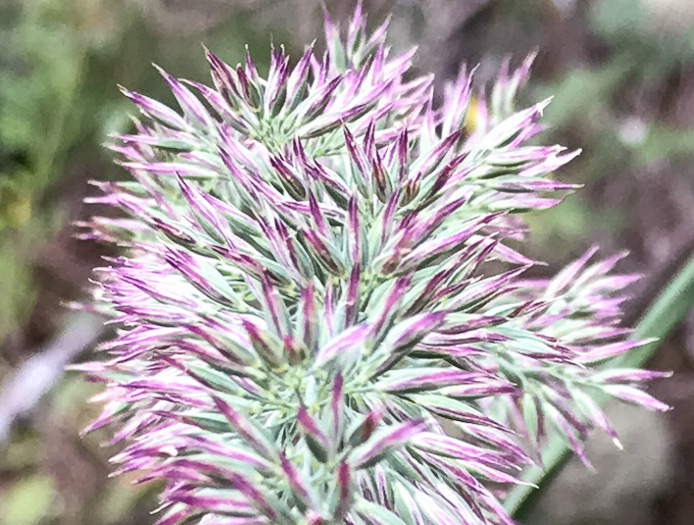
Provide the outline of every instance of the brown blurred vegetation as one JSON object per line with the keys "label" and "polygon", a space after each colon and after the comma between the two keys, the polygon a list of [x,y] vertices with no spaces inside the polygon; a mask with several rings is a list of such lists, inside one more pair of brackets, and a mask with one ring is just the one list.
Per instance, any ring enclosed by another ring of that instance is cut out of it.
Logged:
{"label": "brown blurred vegetation", "polygon": [[[318,0],[0,0],[0,525],[144,525],[153,521],[155,486],[132,487],[126,478],[108,479],[110,448],[99,446],[106,434],[78,435],[99,408],[86,402],[99,389],[61,371],[66,362],[83,359],[102,331],[99,319],[70,315],[61,304],[82,298],[88,277],[108,248],[74,240],[70,223],[94,213],[81,203],[90,190],[86,180],[122,177],[101,145],[111,132],[127,130],[129,109],[115,84],[171,101],[150,62],[155,62],[177,76],[207,81],[201,41],[232,64],[239,60],[247,43],[255,60],[265,64],[270,42],[283,43],[296,54],[319,34],[322,15]],[[694,248],[694,2],[683,0],[372,0],[364,2],[374,23],[392,14],[391,37],[394,47],[420,46],[417,70],[436,73],[439,86],[465,62],[479,65],[476,83],[489,82],[506,55],[518,61],[534,49],[539,50],[532,81],[524,93],[525,102],[555,95],[545,118],[552,127],[547,140],[583,148],[583,155],[559,175],[587,186],[556,209],[532,219],[531,255],[549,262],[549,272],[598,241],[607,253],[627,249],[633,253],[621,269],[641,272],[645,277],[633,287],[628,313],[633,322]],[[690,316],[659,349],[652,366],[676,370],[675,380],[654,386],[657,394],[676,407],[658,431],[671,433],[668,481],[648,491],[639,523],[690,524],[694,509],[694,316]],[[337,20],[350,15],[352,1],[325,0]],[[625,461],[639,461],[639,450],[626,450]],[[617,518],[604,523],[627,523]]]}

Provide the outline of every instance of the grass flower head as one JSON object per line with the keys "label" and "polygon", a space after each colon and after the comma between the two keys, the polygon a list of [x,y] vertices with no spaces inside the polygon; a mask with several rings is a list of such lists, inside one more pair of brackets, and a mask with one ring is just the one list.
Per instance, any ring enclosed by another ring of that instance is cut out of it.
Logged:
{"label": "grass flower head", "polygon": [[471,75],[464,69],[446,89],[440,106],[432,102],[431,77],[410,78],[411,51],[395,57],[385,42],[385,25],[368,34],[360,7],[344,32],[326,19],[325,54],[310,47],[293,63],[281,48],[272,50],[268,76],[260,76],[250,57],[234,68],[207,50],[212,86],[181,80],[161,71],[180,107],[175,109],[124,88],[142,115],[133,134],[119,135],[112,146],[132,180],[97,183],[103,194],[93,199],[125,211],[123,218],[94,218],[85,236],[118,243],[124,252],[99,271],[97,298],[118,325],[117,337],[103,345],[109,359],[82,367],[106,384],[104,412],[90,428],[116,423],[118,472],[138,471],[141,480],[164,479],[159,525],[198,523],[202,525],[381,525],[512,524],[498,500],[505,486],[519,482],[519,469],[535,460],[548,435],[560,432],[582,458],[581,439],[594,427],[617,437],[591,395],[600,392],[655,409],[667,408],[637,387],[657,373],[599,368],[601,363],[638,345],[619,325],[621,291],[634,277],[610,273],[619,257],[597,260],[592,250],[548,281],[524,277],[535,263],[516,250],[524,236],[523,212],[553,207],[572,186],[549,177],[578,153],[529,141],[543,129],[539,122],[547,101],[516,111],[513,101],[529,70],[531,58],[514,71],[505,66],[489,95],[475,94],[475,123],[470,129]]}

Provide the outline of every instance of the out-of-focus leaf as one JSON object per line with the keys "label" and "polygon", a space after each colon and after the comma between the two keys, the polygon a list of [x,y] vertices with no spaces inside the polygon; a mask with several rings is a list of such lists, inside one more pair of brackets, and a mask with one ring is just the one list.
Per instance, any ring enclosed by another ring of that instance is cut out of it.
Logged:
{"label": "out-of-focus leaf", "polygon": [[56,493],[52,478],[41,475],[34,475],[12,485],[3,496],[2,509],[0,513],[0,525],[35,525],[49,516]]}

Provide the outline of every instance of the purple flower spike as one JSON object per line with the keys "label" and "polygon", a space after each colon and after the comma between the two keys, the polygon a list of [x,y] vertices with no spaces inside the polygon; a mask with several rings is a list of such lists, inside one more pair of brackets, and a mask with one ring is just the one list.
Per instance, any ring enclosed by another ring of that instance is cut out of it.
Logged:
{"label": "purple flower spike", "polygon": [[384,456],[394,449],[405,443],[424,430],[424,422],[415,420],[406,422],[395,426],[391,426],[383,430],[355,451],[354,463],[356,467],[362,469],[378,462]]}
{"label": "purple flower spike", "polygon": [[620,442],[592,394],[596,392],[659,411],[669,408],[640,389],[643,383],[668,373],[609,367],[611,360],[651,341],[630,339],[631,332],[620,325],[624,289],[637,277],[610,273],[622,255],[596,261],[593,248],[550,280],[524,279],[524,273],[536,264],[518,248],[527,230],[521,215],[555,206],[577,186],[552,179],[551,174],[579,154],[557,145],[528,144],[543,128],[539,121],[547,101],[513,112],[516,95],[528,76],[532,55],[514,71],[507,60],[489,94],[473,91],[472,73],[466,68],[434,99],[431,76],[417,77],[410,72],[413,50],[395,57],[386,42],[386,22],[369,35],[363,5],[358,1],[353,18],[343,28],[326,15],[324,54],[317,55],[312,45],[293,61],[282,47],[271,49],[268,75],[263,79],[247,51],[242,64],[230,65],[205,48],[212,86],[180,79],[160,70],[177,103],[176,110],[141,94],[121,89],[143,115],[128,132],[114,136],[110,148],[133,178],[127,182],[94,182],[99,193],[88,201],[123,211],[80,223],[80,239],[114,242],[121,253],[96,271],[95,309],[109,315],[116,334],[100,346],[105,359],[73,367],[105,385],[104,410],[87,430],[113,426],[115,474],[138,471],[138,482],[162,480],[160,525],[199,523],[207,525],[513,524],[502,505],[503,485],[522,483],[517,472],[537,457],[552,434],[560,433],[587,464],[581,440],[595,427]]}
{"label": "purple flower spike", "polygon": [[302,506],[306,508],[312,508],[315,504],[307,486],[297,470],[291,462],[283,454],[280,456],[281,466],[287,478],[289,484],[296,498],[300,501]]}
{"label": "purple flower spike", "polygon": [[337,505],[333,515],[338,519],[343,519],[348,513],[353,497],[353,492],[351,480],[352,476],[350,467],[344,460],[339,463],[337,474],[337,480],[339,495]]}
{"label": "purple flower spike", "polygon": [[326,462],[329,454],[329,440],[325,433],[320,429],[316,421],[312,418],[304,407],[300,405],[297,415],[297,421],[304,434],[308,447],[316,458],[322,462]]}

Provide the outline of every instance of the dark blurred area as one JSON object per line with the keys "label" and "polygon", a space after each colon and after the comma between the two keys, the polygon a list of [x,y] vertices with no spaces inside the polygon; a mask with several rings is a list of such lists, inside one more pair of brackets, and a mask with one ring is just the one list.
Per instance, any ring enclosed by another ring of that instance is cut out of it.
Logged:
{"label": "dark blurred area", "polygon": [[[98,412],[98,405],[86,401],[100,389],[62,370],[67,363],[85,359],[103,332],[101,320],[89,314],[70,312],[63,304],[84,298],[91,271],[112,248],[74,239],[74,223],[97,211],[81,201],[91,190],[86,181],[123,178],[102,145],[111,133],[129,130],[131,108],[118,91],[117,83],[167,102],[173,102],[151,62],[178,76],[208,82],[202,42],[231,64],[240,61],[246,43],[261,68],[268,63],[270,43],[283,44],[296,55],[321,32],[321,3],[315,0],[0,0],[0,525],[145,525],[154,521],[156,486],[131,486],[127,477],[108,479],[110,448],[102,446],[106,433],[80,437],[80,431]],[[480,87],[493,78],[505,56],[517,63],[534,50],[540,51],[522,103],[555,96],[546,114],[545,142],[583,148],[583,155],[558,174],[561,179],[586,185],[557,208],[530,218],[532,234],[528,255],[547,261],[551,272],[597,242],[606,254],[629,249],[622,271],[643,273],[626,308],[629,321],[635,322],[694,249],[694,1],[686,0],[364,0],[372,24],[392,15],[390,35],[394,48],[419,45],[418,72],[435,72],[439,89],[464,63],[479,64],[476,81]],[[610,406],[627,449],[615,454],[597,442],[588,449],[598,474],[570,465],[526,521],[537,524],[692,524],[694,511],[694,320],[691,314],[660,347],[649,366],[676,371],[673,379],[653,385],[653,393],[676,408],[662,417]],[[346,0],[325,1],[336,20],[350,16],[353,2]]]}

